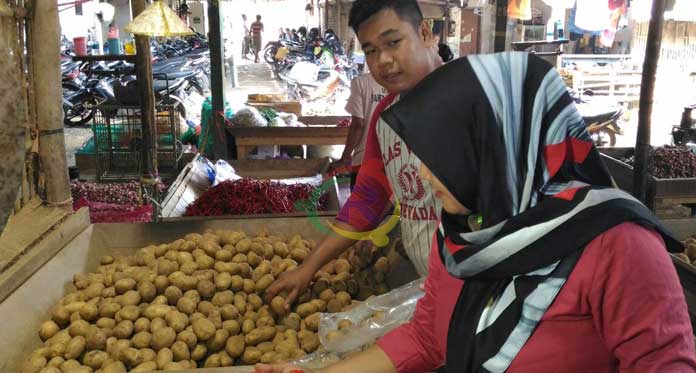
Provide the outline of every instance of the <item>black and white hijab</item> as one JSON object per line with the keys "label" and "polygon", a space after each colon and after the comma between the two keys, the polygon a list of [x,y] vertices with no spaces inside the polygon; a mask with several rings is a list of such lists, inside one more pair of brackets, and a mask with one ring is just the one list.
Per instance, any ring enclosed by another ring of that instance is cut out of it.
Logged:
{"label": "black and white hijab", "polygon": [[623,222],[632,221],[654,229],[662,235],[670,251],[679,251],[680,245],[660,224],[650,211],[628,194],[612,187],[612,180],[585,128],[585,124],[575,107],[557,71],[538,57],[520,52],[475,55],[453,61],[434,72],[382,114],[382,118],[402,137],[408,146],[463,205],[483,217],[482,230],[471,232],[465,218],[443,213],[438,235],[439,254],[450,275],[466,280],[452,317],[448,339],[447,370],[454,372],[504,372],[529,338],[573,270],[587,244],[606,230]]}

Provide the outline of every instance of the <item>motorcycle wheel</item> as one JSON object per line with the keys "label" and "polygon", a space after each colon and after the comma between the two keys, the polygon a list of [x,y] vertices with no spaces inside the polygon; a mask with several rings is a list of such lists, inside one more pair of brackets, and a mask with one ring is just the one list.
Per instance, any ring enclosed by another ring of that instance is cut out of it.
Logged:
{"label": "motorcycle wheel", "polygon": [[264,59],[267,63],[272,64],[275,62],[275,56],[276,48],[273,46],[268,46],[264,51]]}
{"label": "motorcycle wheel", "polygon": [[91,97],[84,101],[76,104],[71,107],[64,107],[64,124],[69,127],[82,126],[90,121],[93,117],[95,108],[99,103],[96,98]]}

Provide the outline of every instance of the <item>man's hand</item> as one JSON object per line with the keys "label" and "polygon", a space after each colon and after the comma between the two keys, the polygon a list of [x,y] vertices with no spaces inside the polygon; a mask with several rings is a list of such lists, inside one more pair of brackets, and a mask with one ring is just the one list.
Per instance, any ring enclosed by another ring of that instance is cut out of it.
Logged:
{"label": "man's hand", "polygon": [[286,310],[289,310],[291,305],[297,298],[308,286],[315,272],[306,266],[301,265],[298,267],[290,271],[282,273],[274,283],[265,291],[269,301],[279,293],[285,290],[288,294],[285,299],[286,303],[285,306]]}
{"label": "man's hand", "polygon": [[328,174],[330,175],[336,173],[348,173],[350,172],[350,168],[351,162],[350,158],[346,159],[343,158],[331,163],[328,169]]}
{"label": "man's hand", "polygon": [[296,366],[288,364],[274,365],[260,364],[255,365],[255,373],[316,373],[310,370],[301,368]]}

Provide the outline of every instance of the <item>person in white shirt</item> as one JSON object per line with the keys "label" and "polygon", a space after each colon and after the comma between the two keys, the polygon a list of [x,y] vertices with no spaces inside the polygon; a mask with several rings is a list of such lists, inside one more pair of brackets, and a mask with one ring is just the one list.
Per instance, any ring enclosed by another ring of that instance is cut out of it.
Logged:
{"label": "person in white shirt", "polygon": [[338,163],[334,165],[334,168],[344,167],[350,170],[351,178],[351,190],[355,182],[362,160],[367,136],[366,135],[374,110],[381,100],[387,95],[387,91],[375,81],[371,74],[364,74],[353,79],[351,83],[351,92],[345,109],[351,116],[351,122],[348,135],[343,153]]}

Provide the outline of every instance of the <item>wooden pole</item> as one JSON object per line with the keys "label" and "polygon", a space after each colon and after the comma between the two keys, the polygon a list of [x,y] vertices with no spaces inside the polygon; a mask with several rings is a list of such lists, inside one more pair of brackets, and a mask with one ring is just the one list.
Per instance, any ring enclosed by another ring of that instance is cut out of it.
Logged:
{"label": "wooden pole", "polygon": [[647,204],[652,205],[652,201],[647,201],[647,182],[648,178],[647,167],[651,135],[651,120],[656,72],[659,58],[664,20],[665,0],[653,0],[651,16],[648,31],[642,74],[639,107],[638,129],[636,141],[633,186],[633,193],[636,198]]}
{"label": "wooden pole", "polygon": [[60,61],[60,46],[59,42],[60,26],[57,5],[57,1],[34,1],[33,17],[31,21],[32,31],[32,54],[33,88],[35,96],[35,113],[39,131],[39,154],[45,177],[46,201],[50,204],[71,206],[71,196],[67,164],[65,152],[65,141],[63,129],[62,96]]}
{"label": "wooden pole", "polygon": [[[157,160],[157,149],[155,121],[155,104],[153,82],[151,54],[149,37],[136,35],[135,37],[136,51],[136,61],[135,66],[140,102],[140,106],[142,122],[142,137],[143,145],[141,161],[141,181],[142,187],[147,196],[156,197],[155,185],[158,181]],[[133,17],[136,17],[145,10],[145,0],[131,0],[131,6]],[[153,218],[157,219],[158,213],[157,208],[157,204],[153,204]]]}
{"label": "wooden pole", "polygon": [[494,52],[502,52],[506,50],[507,23],[508,19],[507,12],[508,0],[497,0],[496,3],[496,18],[495,27],[494,48]]}
{"label": "wooden pole", "polygon": [[209,36],[208,37],[210,54],[211,70],[212,115],[213,128],[211,128],[215,136],[214,154],[217,159],[231,159],[231,153],[228,146],[227,135],[223,119],[218,113],[224,113],[225,94],[224,89],[224,58],[222,38],[222,26],[219,0],[211,0],[208,5]]}

